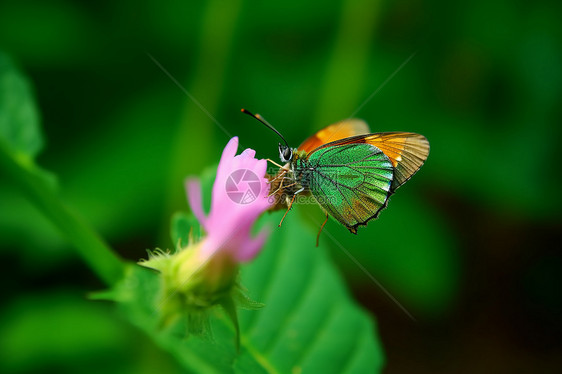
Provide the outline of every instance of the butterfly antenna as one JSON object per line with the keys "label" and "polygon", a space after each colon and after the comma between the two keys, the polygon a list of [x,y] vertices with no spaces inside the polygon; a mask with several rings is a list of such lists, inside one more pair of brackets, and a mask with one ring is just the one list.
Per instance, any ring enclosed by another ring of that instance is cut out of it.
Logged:
{"label": "butterfly antenna", "polygon": [[241,112],[246,114],[254,118],[276,133],[278,135],[279,135],[284,142],[288,148],[290,148],[288,143],[280,132],[277,130],[260,115],[258,114],[255,115],[249,111],[243,108],[242,107]]}

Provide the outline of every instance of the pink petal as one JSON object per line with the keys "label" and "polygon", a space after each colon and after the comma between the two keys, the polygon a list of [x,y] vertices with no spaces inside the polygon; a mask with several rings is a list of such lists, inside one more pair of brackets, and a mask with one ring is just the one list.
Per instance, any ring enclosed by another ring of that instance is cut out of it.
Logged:
{"label": "pink petal", "polygon": [[207,219],[203,210],[202,205],[201,186],[199,182],[196,178],[188,178],[185,183],[187,194],[188,202],[191,209],[193,213],[197,219],[206,230],[208,229],[206,225]]}
{"label": "pink petal", "polygon": [[228,169],[228,165],[230,165],[230,161],[233,159],[236,154],[238,147],[238,137],[233,137],[226,145],[221,156],[217,170],[217,178],[225,173],[229,173]]}
{"label": "pink petal", "polygon": [[256,153],[255,150],[248,148],[244,150],[241,155],[242,156],[249,158],[254,158]]}
{"label": "pink petal", "polygon": [[[267,167],[267,160],[263,159],[262,159],[258,161],[257,164],[254,169],[257,175],[265,175]],[[267,181],[264,177],[264,180],[267,184]]]}
{"label": "pink petal", "polygon": [[252,260],[259,253],[265,242],[265,241],[269,235],[269,230],[265,229],[259,233],[257,237],[246,242],[244,246],[237,251],[236,256],[239,262],[246,262]]}

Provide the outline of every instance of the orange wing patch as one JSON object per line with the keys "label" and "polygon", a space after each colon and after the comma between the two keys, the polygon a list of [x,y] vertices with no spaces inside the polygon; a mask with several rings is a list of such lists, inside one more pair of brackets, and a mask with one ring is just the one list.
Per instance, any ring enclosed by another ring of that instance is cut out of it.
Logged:
{"label": "orange wing patch", "polygon": [[308,153],[325,144],[331,142],[360,135],[368,134],[370,130],[367,124],[363,120],[355,119],[350,119],[341,121],[326,127],[308,138],[298,147],[298,151],[304,151]]}
{"label": "orange wing patch", "polygon": [[394,132],[373,134],[365,138],[365,142],[375,146],[381,150],[391,161],[395,169],[394,179],[392,185],[392,189],[398,188],[408,180],[421,168],[428,156],[430,148],[429,143],[425,137],[421,135],[413,133]]}

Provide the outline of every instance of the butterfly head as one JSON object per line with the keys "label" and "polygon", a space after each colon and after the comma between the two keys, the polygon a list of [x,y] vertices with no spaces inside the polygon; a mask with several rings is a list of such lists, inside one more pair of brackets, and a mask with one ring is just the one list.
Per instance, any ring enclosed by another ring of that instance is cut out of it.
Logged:
{"label": "butterfly head", "polygon": [[279,143],[278,148],[279,146],[279,153],[281,161],[285,163],[287,162],[291,162],[293,157],[293,152],[291,148],[286,145]]}

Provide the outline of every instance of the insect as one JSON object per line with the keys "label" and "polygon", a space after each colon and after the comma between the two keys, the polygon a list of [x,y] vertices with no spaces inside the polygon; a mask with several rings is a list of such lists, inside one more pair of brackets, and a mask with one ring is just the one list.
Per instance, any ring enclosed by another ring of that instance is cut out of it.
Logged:
{"label": "insect", "polygon": [[346,227],[351,233],[356,234],[358,226],[365,226],[371,220],[377,218],[382,209],[386,207],[389,197],[418,171],[428,157],[430,147],[426,138],[419,134],[407,132],[394,132],[372,133],[364,121],[357,119],[349,119],[328,126],[308,138],[298,148],[291,148],[283,136],[261,116],[242,109],[243,112],[255,118],[279,135],[285,144],[279,143],[278,148],[282,166],[270,160],[280,168],[278,173],[270,178],[270,194],[278,197],[273,209],[287,209],[279,225],[280,227],[298,195],[312,195],[327,216],[317,236],[317,246],[320,234],[330,216]]}

